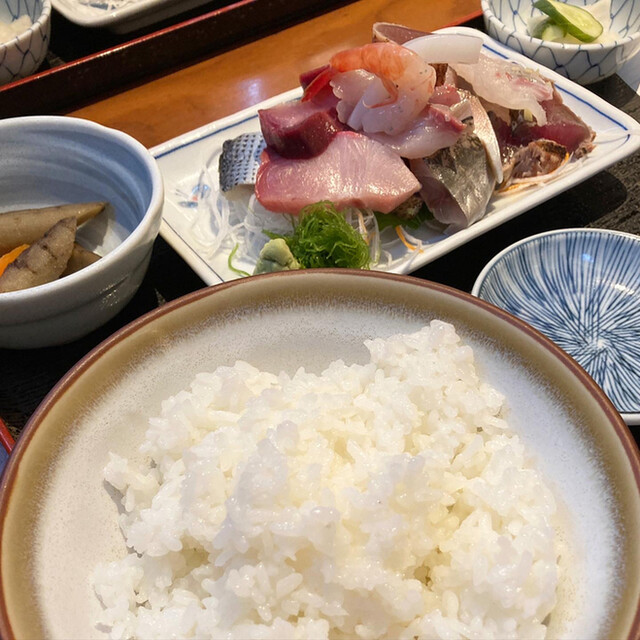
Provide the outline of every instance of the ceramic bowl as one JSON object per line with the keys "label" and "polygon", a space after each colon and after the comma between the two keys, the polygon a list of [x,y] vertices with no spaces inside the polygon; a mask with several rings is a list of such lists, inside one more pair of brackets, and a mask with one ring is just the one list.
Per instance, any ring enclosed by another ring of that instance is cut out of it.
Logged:
{"label": "ceramic bowl", "polygon": [[602,229],[565,229],[535,235],[509,246],[490,261],[477,278],[472,293],[518,316],[542,332],[578,361],[604,390],[629,424],[640,425],[640,236]]}
{"label": "ceramic bowl", "polygon": [[124,557],[127,549],[118,527],[118,503],[104,485],[103,471],[110,450],[131,458],[144,438],[149,416],[157,415],[161,400],[187,388],[197,373],[244,360],[265,371],[294,373],[300,365],[319,373],[331,360],[365,361],[364,339],[414,331],[436,318],[452,322],[463,339],[473,348],[480,371],[487,381],[507,395],[509,419],[562,504],[559,527],[567,537],[558,607],[550,617],[549,637],[636,639],[640,628],[640,457],[627,427],[601,390],[569,356],[529,325],[498,308],[468,294],[411,277],[363,271],[313,270],[263,275],[205,288],[161,307],[120,330],[75,366],[35,412],[11,455],[0,490],[0,636],[5,640],[20,638],[103,638],[105,631],[94,624],[101,607],[92,590],[90,576],[97,562]]}
{"label": "ceramic bowl", "polygon": [[28,76],[37,70],[44,60],[49,47],[52,9],[51,0],[0,0],[0,22],[8,24],[25,15],[29,18],[32,24],[19,34],[5,41],[0,43],[0,85]]}
{"label": "ceramic bowl", "polygon": [[[596,82],[614,74],[631,58],[640,50],[640,2],[636,0],[611,0],[610,12],[611,18],[611,30],[617,33],[619,37],[612,44],[567,44],[542,40],[529,36],[527,32],[527,22],[532,15],[542,15],[533,6],[532,0],[481,0],[485,27],[490,36],[539,63],[580,84],[585,85]],[[595,0],[571,0],[570,4],[585,6],[593,4]]]}
{"label": "ceramic bowl", "polygon": [[0,348],[30,348],[65,343],[83,336],[112,318],[132,297],[143,279],[160,225],[163,197],[162,178],[155,160],[143,145],[124,133],[78,118],[51,116],[36,116],[0,120],[0,175],[1,211],[15,210],[77,202],[109,201],[108,209],[80,227],[78,233],[82,245],[103,257],[84,269],[55,281],[29,289],[0,294]]}

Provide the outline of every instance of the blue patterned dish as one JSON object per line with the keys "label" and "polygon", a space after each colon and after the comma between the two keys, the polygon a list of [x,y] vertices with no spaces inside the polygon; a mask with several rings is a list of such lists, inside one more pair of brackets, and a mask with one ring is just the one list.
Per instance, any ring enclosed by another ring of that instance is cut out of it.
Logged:
{"label": "blue patterned dish", "polygon": [[28,76],[35,72],[44,60],[49,47],[50,35],[51,0],[0,0],[0,21],[8,24],[24,15],[30,18],[32,25],[24,32],[5,42],[0,42],[0,85]]}
{"label": "blue patterned dish", "polygon": [[[610,12],[611,18],[610,30],[619,34],[620,38],[610,44],[566,44],[541,40],[527,35],[527,24],[532,15],[541,13],[533,7],[533,0],[481,0],[486,31],[490,36],[518,52],[570,79],[582,85],[590,84],[612,75],[640,50],[640,0],[611,0]],[[595,0],[569,0],[570,5],[585,6],[593,4]]]}
{"label": "blue patterned dish", "polygon": [[573,357],[599,384],[629,424],[640,424],[640,236],[602,229],[565,229],[531,236],[508,247],[492,259],[479,275],[472,290],[473,294],[504,309],[526,321],[551,339]]}

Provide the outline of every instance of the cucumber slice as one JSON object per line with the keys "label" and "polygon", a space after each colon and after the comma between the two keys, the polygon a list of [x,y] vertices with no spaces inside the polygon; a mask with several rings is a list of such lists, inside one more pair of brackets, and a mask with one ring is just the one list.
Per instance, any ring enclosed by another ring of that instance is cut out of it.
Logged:
{"label": "cucumber slice", "polygon": [[533,30],[531,34],[533,38],[538,38],[542,40],[553,41],[560,41],[565,37],[566,33],[564,28],[555,24],[550,18],[546,18],[539,22]]}
{"label": "cucumber slice", "polygon": [[582,42],[591,42],[600,36],[603,31],[603,25],[597,20],[585,9],[554,0],[536,0],[534,6],[547,15],[553,23],[562,28],[569,34]]}

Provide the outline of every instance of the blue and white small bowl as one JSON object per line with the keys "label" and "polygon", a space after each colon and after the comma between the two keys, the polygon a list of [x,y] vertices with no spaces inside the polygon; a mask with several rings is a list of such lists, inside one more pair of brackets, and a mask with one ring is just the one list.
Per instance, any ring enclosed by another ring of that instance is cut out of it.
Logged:
{"label": "blue and white small bowl", "polygon": [[0,21],[8,24],[24,15],[28,16],[33,24],[23,32],[4,42],[0,42],[0,85],[29,76],[37,70],[45,59],[50,44],[51,14],[52,7],[51,0],[0,0]]}
{"label": "blue and white small bowl", "polygon": [[551,339],[577,361],[603,389],[629,425],[640,425],[640,236],[604,229],[564,229],[531,236],[508,247],[493,258],[481,272],[474,285],[472,294],[502,308],[527,322]]}
{"label": "blue and white small bowl", "polygon": [[[570,79],[582,85],[594,83],[614,74],[640,50],[640,0],[611,0],[610,12],[611,24],[604,27],[620,35],[614,42],[610,44],[567,44],[542,40],[528,35],[527,24],[532,15],[542,15],[533,5],[532,0],[481,0],[485,27],[490,36],[518,52]],[[570,0],[570,4],[585,6],[594,4],[595,0]]]}

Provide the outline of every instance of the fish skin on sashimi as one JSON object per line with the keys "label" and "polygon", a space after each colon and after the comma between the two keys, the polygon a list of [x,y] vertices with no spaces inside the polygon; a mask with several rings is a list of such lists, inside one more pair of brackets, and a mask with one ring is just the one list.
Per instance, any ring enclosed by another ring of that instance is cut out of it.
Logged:
{"label": "fish skin on sashimi", "polygon": [[304,207],[319,201],[330,200],[339,209],[350,207],[369,208],[384,213],[390,212],[421,188],[420,183],[397,154],[375,141],[355,132],[345,131],[337,134],[323,153],[310,159],[294,160],[283,158],[268,148],[263,152],[261,165],[258,171],[255,188],[255,193],[258,200],[266,209],[277,212],[296,214]]}
{"label": "fish skin on sashimi", "polygon": [[437,221],[448,225],[448,231],[452,232],[465,228],[478,220],[485,214],[487,205],[493,193],[495,185],[495,178],[490,170],[484,146],[477,135],[470,131],[464,134],[452,147],[439,151],[431,157],[410,161],[411,168],[422,184],[421,195]]}

